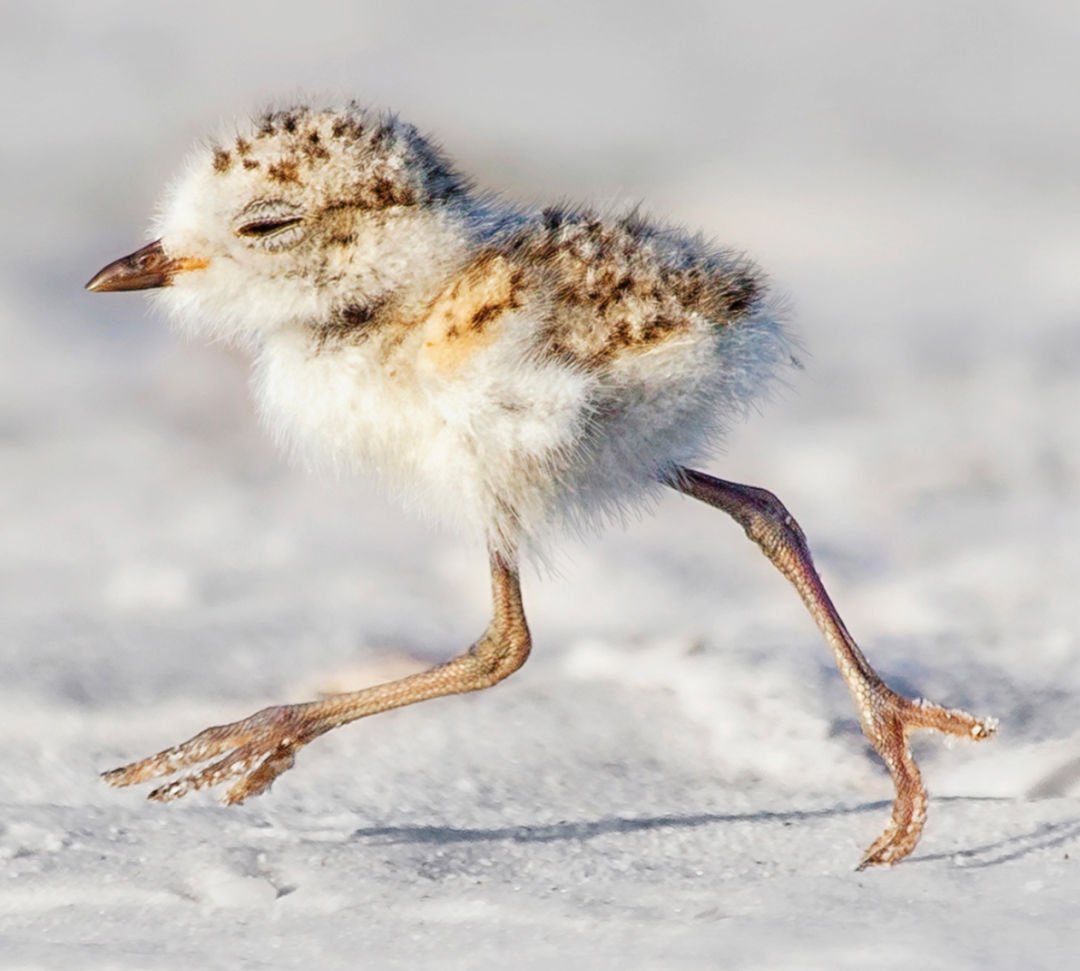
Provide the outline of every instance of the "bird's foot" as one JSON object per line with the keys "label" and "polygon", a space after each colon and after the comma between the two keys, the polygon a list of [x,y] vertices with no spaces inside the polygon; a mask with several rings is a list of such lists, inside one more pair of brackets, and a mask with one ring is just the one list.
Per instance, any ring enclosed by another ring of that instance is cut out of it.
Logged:
{"label": "bird's foot", "polygon": [[896,791],[890,823],[884,832],[866,851],[857,869],[896,863],[912,852],[920,837],[926,818],[927,795],[908,743],[908,735],[914,730],[932,730],[977,741],[988,739],[995,734],[998,725],[994,719],[978,719],[963,710],[942,708],[922,700],[911,700],[896,694],[880,682],[870,690],[866,705],[860,705],[864,731],[890,770]]}
{"label": "bird's foot", "polygon": [[103,773],[102,778],[111,785],[121,787],[170,775],[182,769],[225,755],[198,770],[155,788],[147,798],[158,801],[172,801],[194,790],[234,781],[221,800],[229,806],[266,790],[274,779],[293,765],[296,750],[317,735],[303,717],[305,705],[286,705],[267,708],[243,720],[227,725],[208,728],[187,741],[142,760]]}

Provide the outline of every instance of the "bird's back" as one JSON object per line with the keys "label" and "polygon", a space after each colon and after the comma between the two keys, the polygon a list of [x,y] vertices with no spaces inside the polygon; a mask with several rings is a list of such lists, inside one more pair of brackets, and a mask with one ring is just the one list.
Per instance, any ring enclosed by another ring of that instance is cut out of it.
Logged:
{"label": "bird's back", "polygon": [[656,226],[634,212],[620,218],[605,220],[590,210],[550,207],[515,231],[504,245],[513,263],[540,276],[551,297],[545,349],[556,356],[592,369],[612,365],[621,355],[652,350],[670,341],[687,342],[733,324],[761,303],[766,281],[754,264],[733,254],[711,248],[702,238]]}

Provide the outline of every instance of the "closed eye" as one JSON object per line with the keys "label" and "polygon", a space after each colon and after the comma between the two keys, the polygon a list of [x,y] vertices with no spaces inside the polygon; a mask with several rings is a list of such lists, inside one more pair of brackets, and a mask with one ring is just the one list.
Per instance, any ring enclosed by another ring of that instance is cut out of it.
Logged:
{"label": "closed eye", "polygon": [[235,231],[240,235],[251,237],[265,237],[299,224],[302,220],[301,217],[291,217],[286,219],[274,220],[257,220],[239,226]]}

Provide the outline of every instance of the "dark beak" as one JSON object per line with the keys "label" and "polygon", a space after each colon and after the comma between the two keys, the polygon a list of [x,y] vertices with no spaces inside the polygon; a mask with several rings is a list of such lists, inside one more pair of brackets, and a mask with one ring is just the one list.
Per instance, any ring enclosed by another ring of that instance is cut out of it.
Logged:
{"label": "dark beak", "polygon": [[108,291],[135,290],[170,286],[176,271],[201,268],[207,265],[206,261],[187,259],[170,260],[163,251],[161,241],[157,240],[129,255],[109,264],[96,274],[86,285],[86,289],[99,292]]}

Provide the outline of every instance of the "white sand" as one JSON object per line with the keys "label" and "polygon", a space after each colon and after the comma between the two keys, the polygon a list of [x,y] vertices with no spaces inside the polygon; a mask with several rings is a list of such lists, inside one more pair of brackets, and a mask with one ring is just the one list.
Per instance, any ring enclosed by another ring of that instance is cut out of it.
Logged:
{"label": "white sand", "polygon": [[[1080,187],[1077,176],[1080,15],[1069,5],[903,4],[712,4],[682,15],[660,4],[526,7],[310,2],[281,11],[192,1],[181,6],[59,3],[7,13],[0,48],[5,206],[0,262],[0,960],[3,968],[1073,968],[1080,943],[1080,545]],[[927,741],[918,749],[933,798],[925,837],[911,860],[890,871],[851,870],[888,817],[889,779],[860,736],[842,684],[794,593],[724,516],[673,496],[652,516],[586,545],[568,544],[555,577],[527,575],[524,592],[537,647],[525,670],[493,691],[392,713],[319,739],[267,796],[228,810],[204,794],[164,807],[100,784],[95,773],[267,704],[380,679],[459,651],[487,620],[483,551],[408,520],[361,482],[318,482],[284,466],[253,422],[238,356],[176,342],[137,295],[87,295],[80,287],[102,264],[139,246],[154,196],[196,134],[239,111],[299,89],[340,90],[394,106],[431,129],[486,183],[523,199],[637,200],[753,252],[792,296],[809,366],[763,416],[737,431],[717,474],[773,488],[801,520],[840,610],[878,669],[900,689],[1001,718],[1001,737],[982,747]]]}

